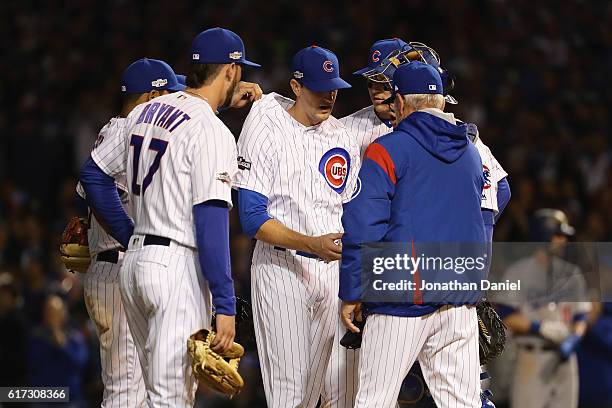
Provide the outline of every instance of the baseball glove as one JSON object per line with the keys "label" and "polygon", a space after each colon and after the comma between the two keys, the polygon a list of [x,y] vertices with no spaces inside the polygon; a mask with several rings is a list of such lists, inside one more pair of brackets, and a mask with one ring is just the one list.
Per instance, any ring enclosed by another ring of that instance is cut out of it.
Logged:
{"label": "baseball glove", "polygon": [[357,319],[353,319],[352,323],[360,329],[360,333],[354,333],[348,329],[339,342],[344,347],[348,349],[358,349],[361,347],[363,330],[364,330],[366,318],[362,318],[362,321],[358,321]]}
{"label": "baseball glove", "polygon": [[495,358],[501,355],[504,349],[506,340],[506,327],[501,318],[488,301],[484,300],[477,305],[477,311],[479,330],[479,350],[480,364],[483,365]]}
{"label": "baseball glove", "polygon": [[87,271],[91,260],[90,257],[87,232],[88,228],[88,224],[87,220],[83,218],[73,217],[66,226],[61,238],[60,251],[61,259],[66,268],[71,271],[75,271],[83,273]]}
{"label": "baseball glove", "polygon": [[244,386],[244,382],[241,376],[238,372],[238,366],[241,358],[244,353],[244,349],[240,344],[234,343],[230,349],[222,355],[213,351],[210,346],[215,336],[215,332],[211,330],[202,329],[190,336],[187,342],[188,352],[192,360],[192,366],[195,377],[201,382],[213,389],[231,397],[239,393]]}

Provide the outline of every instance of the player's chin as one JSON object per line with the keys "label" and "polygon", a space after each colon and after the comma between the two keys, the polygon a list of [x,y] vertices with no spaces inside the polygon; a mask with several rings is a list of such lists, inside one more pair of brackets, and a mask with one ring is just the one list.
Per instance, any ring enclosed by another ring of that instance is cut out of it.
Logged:
{"label": "player's chin", "polygon": [[324,121],[324,120],[328,119],[331,114],[333,107],[333,105],[329,106],[330,105],[323,105],[319,106],[315,114],[320,121]]}

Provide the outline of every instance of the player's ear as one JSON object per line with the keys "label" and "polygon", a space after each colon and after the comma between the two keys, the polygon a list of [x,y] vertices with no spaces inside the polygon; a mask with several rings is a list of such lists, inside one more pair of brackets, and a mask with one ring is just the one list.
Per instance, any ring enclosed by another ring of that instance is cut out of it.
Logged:
{"label": "player's ear", "polygon": [[225,71],[225,77],[228,82],[233,82],[237,74],[238,76],[238,68],[237,64],[233,63],[229,64],[227,64],[227,67]]}
{"label": "player's ear", "polygon": [[399,118],[403,117],[403,112],[406,104],[404,98],[400,94],[396,94],[395,97],[392,107],[395,112],[398,119],[399,121]]}
{"label": "player's ear", "polygon": [[296,80],[295,79],[291,79],[290,81],[290,85],[294,94],[295,94],[296,98],[300,97],[302,89],[302,85]]}
{"label": "player's ear", "polygon": [[147,101],[149,101],[155,98],[160,96],[160,92],[157,90],[153,90],[149,92],[147,97]]}

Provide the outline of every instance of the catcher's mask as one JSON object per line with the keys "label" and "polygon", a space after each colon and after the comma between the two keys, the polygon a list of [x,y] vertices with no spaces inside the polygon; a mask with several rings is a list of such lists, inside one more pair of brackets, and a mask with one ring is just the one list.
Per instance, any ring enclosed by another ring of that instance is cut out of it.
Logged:
{"label": "catcher's mask", "polygon": [[[383,83],[390,87],[390,89],[394,89],[392,78],[395,71],[399,66],[415,61],[419,61],[435,67],[438,71],[442,80],[444,96],[447,103],[454,104],[458,103],[456,99],[448,93],[454,89],[454,77],[447,70],[442,67],[440,58],[436,51],[424,44],[419,42],[411,42],[401,48],[392,52],[384,58],[378,66],[363,74],[369,81]],[[393,102],[394,95],[388,101]]]}

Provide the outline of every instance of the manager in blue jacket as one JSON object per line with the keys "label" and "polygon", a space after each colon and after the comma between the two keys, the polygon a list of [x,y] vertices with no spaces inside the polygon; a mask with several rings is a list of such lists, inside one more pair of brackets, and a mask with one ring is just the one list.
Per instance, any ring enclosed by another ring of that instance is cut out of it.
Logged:
{"label": "manager in blue jacket", "polygon": [[[363,244],[387,242],[413,245],[421,243],[456,244],[486,242],[485,232],[481,210],[481,194],[483,186],[482,163],[476,148],[468,141],[467,126],[443,111],[445,103],[441,78],[435,68],[417,61],[398,67],[394,75],[396,124],[393,132],[378,139],[367,148],[359,176],[361,185],[344,209],[343,221],[344,231],[339,296],[343,302],[341,313],[345,325],[353,332],[360,331],[351,321],[351,317],[360,315],[362,305],[368,315],[363,335],[356,407],[394,407],[403,380],[416,359],[420,362],[427,383],[438,407],[472,408],[481,406],[479,377],[478,334],[476,308],[472,305],[447,302],[425,303],[417,287],[404,302],[364,301],[364,278],[371,270],[362,270]],[[423,270],[420,279],[427,280],[427,274]]]}

